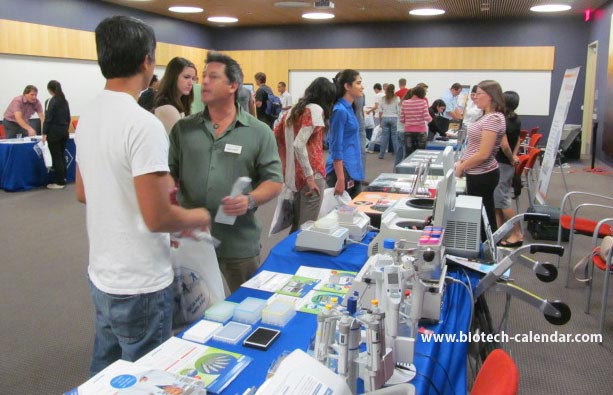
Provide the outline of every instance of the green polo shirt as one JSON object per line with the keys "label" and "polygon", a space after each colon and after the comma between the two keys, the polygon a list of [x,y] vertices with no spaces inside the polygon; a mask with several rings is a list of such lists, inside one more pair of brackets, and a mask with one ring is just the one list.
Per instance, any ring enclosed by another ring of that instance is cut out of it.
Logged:
{"label": "green polo shirt", "polygon": [[[178,198],[181,205],[188,208],[206,207],[214,218],[223,198],[229,195],[236,179],[245,175],[252,179],[252,185],[247,192],[253,190],[263,181],[283,182],[281,163],[274,134],[268,126],[240,108],[234,123],[217,139],[206,108],[202,111],[180,120],[173,127],[170,136],[169,165],[171,173],[180,183]],[[234,225],[212,223],[212,235],[220,240],[221,244],[217,250],[217,256],[224,258],[247,258],[259,255],[261,227],[252,210],[237,218]]]}

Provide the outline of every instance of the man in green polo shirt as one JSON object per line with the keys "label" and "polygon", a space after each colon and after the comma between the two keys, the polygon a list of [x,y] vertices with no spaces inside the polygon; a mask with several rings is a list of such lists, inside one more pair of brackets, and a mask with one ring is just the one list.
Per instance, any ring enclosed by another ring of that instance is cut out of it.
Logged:
{"label": "man in green polo shirt", "polygon": [[[239,64],[229,56],[214,52],[208,52],[202,80],[201,96],[205,106],[203,111],[180,120],[173,127],[170,136],[169,166],[172,175],[179,186],[178,200],[182,206],[189,208],[206,207],[214,218],[218,209],[237,217],[233,226],[217,223],[212,224],[212,235],[221,241],[217,254],[221,270],[232,292],[251,277],[260,264],[260,237],[261,227],[255,217],[255,208],[273,199],[280,193],[283,180],[280,160],[274,135],[268,126],[251,115],[236,104],[236,92],[242,84],[243,74]],[[253,182],[244,195],[229,197],[234,181],[241,176],[249,176]]]}

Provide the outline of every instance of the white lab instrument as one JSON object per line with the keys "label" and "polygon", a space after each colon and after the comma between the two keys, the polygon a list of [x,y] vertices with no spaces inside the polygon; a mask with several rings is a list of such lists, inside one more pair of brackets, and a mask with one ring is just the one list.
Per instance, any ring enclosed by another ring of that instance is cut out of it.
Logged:
{"label": "white lab instrument", "polygon": [[307,221],[301,227],[301,231],[297,235],[295,247],[297,251],[316,251],[335,256],[340,254],[349,235],[349,229],[340,226],[335,218],[326,216],[316,221]]}

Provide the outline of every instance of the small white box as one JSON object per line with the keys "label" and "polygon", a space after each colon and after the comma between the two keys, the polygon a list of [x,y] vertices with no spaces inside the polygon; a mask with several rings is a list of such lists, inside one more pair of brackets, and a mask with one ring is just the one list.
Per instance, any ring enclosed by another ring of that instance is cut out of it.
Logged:
{"label": "small white box", "polygon": [[201,320],[186,331],[183,336],[183,339],[199,343],[204,343],[210,339],[219,329],[223,327],[222,323],[204,320]]}

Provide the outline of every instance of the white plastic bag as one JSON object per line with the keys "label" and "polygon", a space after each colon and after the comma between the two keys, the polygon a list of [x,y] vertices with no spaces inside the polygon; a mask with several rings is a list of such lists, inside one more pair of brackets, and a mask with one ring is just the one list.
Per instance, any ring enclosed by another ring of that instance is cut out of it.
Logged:
{"label": "white plastic bag", "polygon": [[295,192],[294,192],[284,184],[281,192],[277,199],[277,203],[273,217],[269,233],[269,236],[278,233],[292,225],[294,217],[294,200]]}
{"label": "white plastic bag", "polygon": [[382,129],[380,125],[377,125],[373,130],[370,141],[371,142],[375,144],[380,144],[381,135]]}
{"label": "white plastic bag", "polygon": [[351,203],[351,198],[346,190],[341,196],[334,195],[334,188],[328,188],[324,190],[323,195],[321,207],[319,212],[318,219],[326,215],[336,208]]}
{"label": "white plastic bag", "polygon": [[173,327],[177,328],[183,325],[191,323],[202,318],[205,310],[215,303],[225,298],[222,276],[219,267],[213,243],[209,240],[198,241],[188,238],[179,239],[179,247],[171,249],[171,257],[174,273],[174,281],[173,285],[174,293]]}
{"label": "white plastic bag", "polygon": [[52,161],[52,157],[47,142],[39,141],[37,145],[43,158],[46,168],[49,169],[53,166]]}

